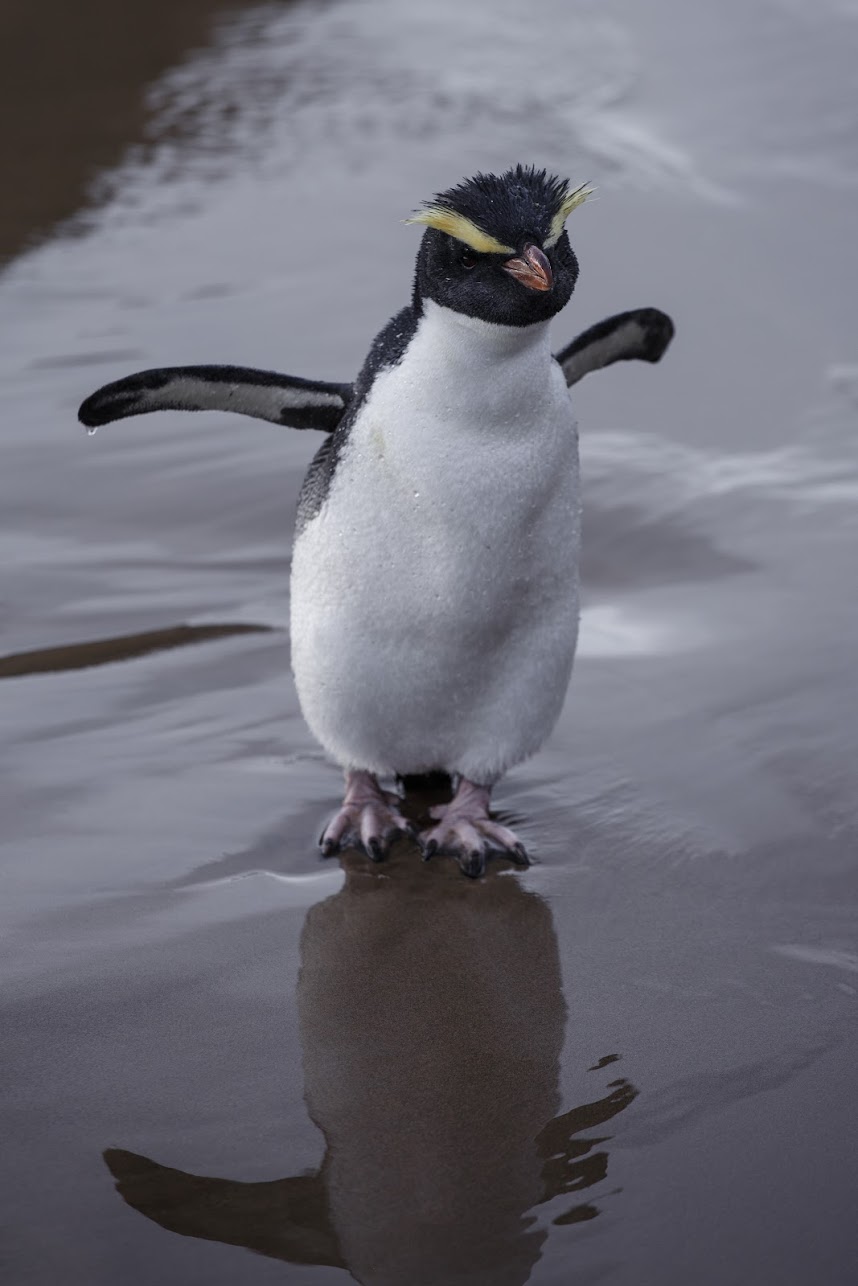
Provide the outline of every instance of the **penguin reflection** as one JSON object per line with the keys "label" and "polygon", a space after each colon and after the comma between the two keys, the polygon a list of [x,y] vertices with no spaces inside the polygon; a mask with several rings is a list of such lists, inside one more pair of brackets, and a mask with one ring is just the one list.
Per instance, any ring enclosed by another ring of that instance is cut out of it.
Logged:
{"label": "penguin reflection", "polygon": [[[546,1234],[529,1212],[541,1202],[590,1187],[606,1176],[607,1154],[579,1133],[603,1123],[627,1107],[637,1093],[625,1080],[615,1081],[607,1097],[559,1116],[558,1072],[565,1020],[557,944],[548,905],[510,876],[496,875],[477,885],[459,879],[451,865],[426,872],[409,853],[392,859],[381,876],[358,859],[344,859],[346,881],[339,893],[309,910],[302,936],[298,991],[307,1105],[328,1146],[320,1172],[264,1183],[243,1183],[184,1174],[122,1150],[104,1154],[125,1202],[171,1231],[237,1245],[289,1262],[343,1267],[363,1286],[524,1285],[538,1259]],[[558,1216],[558,1224],[596,1216],[598,1207],[585,1202]]]}

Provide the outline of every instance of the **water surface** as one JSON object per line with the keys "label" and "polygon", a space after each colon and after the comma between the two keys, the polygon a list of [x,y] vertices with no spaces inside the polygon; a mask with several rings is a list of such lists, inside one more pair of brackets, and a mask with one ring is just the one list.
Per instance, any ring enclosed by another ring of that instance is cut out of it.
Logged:
{"label": "water surface", "polygon": [[[844,0],[634,6],[630,0],[407,6],[367,0],[346,5],[179,5],[189,24],[169,35],[159,6],[128,10],[158,48],[129,75],[72,75],[88,109],[74,135],[79,157],[57,196],[48,121],[64,114],[66,87],[5,123],[29,158],[4,213],[4,254],[43,236],[0,276],[4,414],[2,650],[2,954],[6,1075],[2,1223],[8,1281],[16,1283],[363,1283],[367,1286],[794,1283],[854,1281],[858,802],[855,789],[858,320],[854,242],[857,10]],[[317,439],[234,417],[161,415],[83,435],[74,410],[94,386],[149,364],[229,361],[350,379],[375,331],[407,296],[417,233],[399,222],[421,198],[467,173],[521,159],[544,163],[600,188],[569,226],[583,271],[556,343],[613,310],[654,303],[675,315],[679,337],[662,367],[612,368],[577,389],[586,488],[586,597],[580,653],[563,719],[544,752],[509,776],[496,797],[538,860],[523,876],[496,867],[478,884],[403,845],[385,867],[320,861],[313,844],[340,783],[302,723],[288,669],[288,562],[297,489]],[[104,64],[118,66],[130,29],[99,25]],[[22,33],[20,59],[36,57],[37,33]]]}

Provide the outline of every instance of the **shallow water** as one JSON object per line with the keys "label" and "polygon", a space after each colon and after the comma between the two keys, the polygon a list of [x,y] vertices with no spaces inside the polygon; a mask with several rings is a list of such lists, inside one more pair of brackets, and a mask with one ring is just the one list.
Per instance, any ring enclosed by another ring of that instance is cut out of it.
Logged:
{"label": "shallow water", "polygon": [[[346,5],[195,6],[194,23],[137,76],[92,77],[74,174],[56,198],[51,148],[24,110],[17,126],[31,169],[14,183],[5,249],[77,212],[0,276],[4,414],[2,652],[2,948],[6,1077],[1,1251],[10,1283],[296,1283],[434,1284],[851,1283],[855,1278],[858,740],[855,712],[858,362],[855,239],[858,9],[844,0],[634,6],[629,0],[406,6],[368,0]],[[652,303],[674,314],[679,336],[662,367],[611,368],[577,389],[586,485],[586,599],[580,652],[563,720],[545,750],[502,783],[497,799],[538,859],[525,875],[494,868],[476,885],[404,845],[385,867],[319,861],[313,843],[340,785],[302,723],[288,672],[288,542],[298,487],[317,438],[231,417],[163,415],[116,425],[88,439],[74,421],[77,403],[98,384],[149,364],[224,360],[343,380],[356,370],[371,335],[406,298],[417,235],[397,222],[423,197],[467,172],[530,159],[597,182],[601,198],[572,216],[582,282],[556,326],[558,345],[607,312]],[[113,164],[94,121],[122,122],[124,155]],[[82,177],[111,162],[84,204]],[[120,34],[103,28],[106,61]]]}

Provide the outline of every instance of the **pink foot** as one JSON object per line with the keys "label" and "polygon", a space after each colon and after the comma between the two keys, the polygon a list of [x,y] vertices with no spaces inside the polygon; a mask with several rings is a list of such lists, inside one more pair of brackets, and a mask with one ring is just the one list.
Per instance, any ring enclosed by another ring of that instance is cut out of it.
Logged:
{"label": "pink foot", "polygon": [[374,776],[362,769],[346,773],[346,792],[342,806],[326,827],[319,840],[322,856],[327,857],[345,849],[352,848],[365,852],[373,861],[381,861],[398,835],[412,833],[411,824],[399,813],[397,795],[382,790]]}
{"label": "pink foot", "polygon": [[421,833],[419,840],[425,860],[437,853],[446,853],[456,858],[463,873],[476,879],[484,873],[486,858],[492,852],[500,853],[521,865],[529,865],[526,849],[512,830],[490,819],[488,811],[490,796],[489,788],[477,785],[463,778],[459,783],[453,798],[447,805],[433,807],[430,811],[439,824]]}

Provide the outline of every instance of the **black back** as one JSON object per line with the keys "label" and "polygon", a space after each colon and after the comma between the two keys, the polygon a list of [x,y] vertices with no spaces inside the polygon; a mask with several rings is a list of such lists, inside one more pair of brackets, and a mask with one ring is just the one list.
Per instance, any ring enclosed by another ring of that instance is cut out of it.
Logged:
{"label": "black back", "polygon": [[382,370],[397,365],[402,359],[416,331],[421,315],[412,305],[404,308],[391,319],[375,338],[359,375],[354,385],[350,403],[332,435],[325,440],[309,466],[299,497],[296,525],[296,536],[318,514],[328,495],[337,464],[354,422],[377,376]]}

